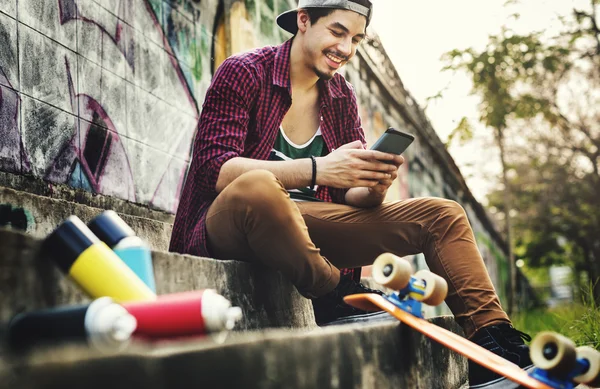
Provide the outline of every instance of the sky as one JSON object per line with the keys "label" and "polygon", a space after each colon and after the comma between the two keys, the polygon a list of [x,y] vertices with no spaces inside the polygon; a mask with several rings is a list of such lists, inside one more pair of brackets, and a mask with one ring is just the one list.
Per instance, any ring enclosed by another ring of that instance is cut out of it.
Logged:
{"label": "sky", "polygon": [[[464,115],[477,122],[478,115],[477,106],[479,101],[477,97],[470,95],[471,83],[465,74],[441,71],[444,65],[440,58],[447,51],[472,47],[480,50],[484,48],[490,35],[498,34],[503,26],[508,26],[520,34],[536,31],[552,34],[559,31],[559,16],[569,14],[574,7],[589,9],[589,0],[522,0],[516,4],[505,6],[505,0],[372,0],[374,5],[372,25],[380,37],[385,49],[396,68],[404,85],[423,109],[427,105],[426,99],[444,90],[443,98],[430,103],[425,112],[443,143]],[[475,197],[486,205],[485,195],[494,187],[494,180],[489,177],[500,172],[498,158],[493,152],[492,140],[485,128],[479,126],[473,143],[463,147],[454,144],[449,151],[455,160]],[[518,20],[510,16],[516,13],[520,14]]]}

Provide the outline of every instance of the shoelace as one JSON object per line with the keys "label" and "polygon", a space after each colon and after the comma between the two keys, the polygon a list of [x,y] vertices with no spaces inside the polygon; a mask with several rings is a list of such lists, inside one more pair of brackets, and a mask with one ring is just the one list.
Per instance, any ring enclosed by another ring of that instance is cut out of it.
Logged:
{"label": "shoelace", "polygon": [[360,293],[369,293],[382,294],[383,292],[379,290],[375,289],[372,289],[367,287],[361,283],[357,283],[357,289],[363,291]]}
{"label": "shoelace", "polygon": [[346,294],[370,293],[382,294],[383,293],[379,290],[369,288],[362,284],[350,279],[348,279],[344,282],[347,282],[345,289]]}
{"label": "shoelace", "polygon": [[350,287],[351,293],[370,293],[383,294],[383,292],[379,290],[375,289],[372,289],[365,286],[361,283],[353,280],[350,280],[352,286]]}
{"label": "shoelace", "polygon": [[507,341],[513,344],[524,344],[524,341],[529,342],[532,340],[531,336],[528,334],[520,331],[511,326],[501,328],[502,334],[506,336]]}

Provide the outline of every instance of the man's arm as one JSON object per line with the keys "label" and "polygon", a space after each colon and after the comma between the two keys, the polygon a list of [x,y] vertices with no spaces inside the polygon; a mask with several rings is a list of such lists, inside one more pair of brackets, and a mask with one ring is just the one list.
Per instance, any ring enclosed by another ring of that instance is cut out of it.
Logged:
{"label": "man's arm", "polygon": [[311,159],[302,159],[287,161],[270,161],[258,160],[240,157],[236,157],[225,162],[221,168],[216,185],[217,192],[220,192],[235,179],[246,172],[253,170],[260,169],[271,171],[283,184],[286,189],[293,189],[310,186],[312,178],[312,163]]}
{"label": "man's arm", "polygon": [[[393,155],[371,150],[363,150],[361,141],[356,141],[339,148],[325,157],[316,158],[317,164],[316,185],[340,188],[365,187],[376,187],[380,181],[391,178],[394,169],[392,165],[381,162],[387,160],[392,161]],[[264,161],[238,157],[229,160],[222,165],[216,186],[218,192],[222,191],[228,184],[245,172],[256,169],[263,169],[273,172],[288,190],[307,186],[311,184],[312,176],[312,161],[308,158],[289,161]]]}
{"label": "man's arm", "polygon": [[258,85],[252,70],[243,63],[237,59],[229,58],[219,66],[207,91],[198,125],[198,130],[196,135],[190,168],[196,178],[196,190],[203,194],[214,195],[217,182],[222,165],[228,161],[240,156],[243,152],[250,119],[250,112],[255,103],[255,99],[259,94]]}
{"label": "man's arm", "polygon": [[385,198],[387,192],[387,188],[383,193],[373,191],[368,187],[359,187],[355,188],[351,188],[346,192],[345,199],[347,204],[356,207],[365,208],[369,208],[377,206],[381,204]]}

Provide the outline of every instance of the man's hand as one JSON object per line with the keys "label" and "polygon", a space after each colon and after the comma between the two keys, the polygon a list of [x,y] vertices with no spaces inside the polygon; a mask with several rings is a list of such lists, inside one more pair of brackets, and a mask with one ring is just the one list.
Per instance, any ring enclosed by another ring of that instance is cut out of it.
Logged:
{"label": "man's hand", "polygon": [[400,166],[404,163],[404,158],[399,155],[393,155],[393,160],[391,160],[391,164],[395,167],[394,171],[391,173],[391,177],[387,179],[380,180],[375,186],[368,188],[370,193],[374,195],[378,194],[384,197],[387,191],[397,177],[398,175],[398,170]]}
{"label": "man's hand", "polygon": [[386,164],[389,171],[390,176],[379,180],[373,185],[365,187],[351,187],[347,192],[345,198],[347,204],[358,207],[366,208],[378,206],[383,202],[389,188],[398,175],[398,168],[404,163],[404,159],[402,156],[390,154],[384,154],[389,164]]}
{"label": "man's hand", "polygon": [[[373,150],[365,150],[360,140],[344,145],[324,157],[317,158],[317,184],[338,188],[346,188],[365,187],[381,193],[381,191],[385,192],[397,176],[397,170],[404,160],[401,156],[398,156]],[[385,161],[390,163],[381,162]]]}

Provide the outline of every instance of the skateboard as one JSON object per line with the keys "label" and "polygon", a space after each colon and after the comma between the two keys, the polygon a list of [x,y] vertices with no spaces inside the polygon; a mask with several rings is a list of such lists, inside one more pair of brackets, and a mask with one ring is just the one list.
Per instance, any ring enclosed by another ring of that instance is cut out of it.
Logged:
{"label": "skateboard", "polygon": [[370,311],[384,310],[406,325],[471,360],[525,387],[533,389],[572,389],[580,382],[595,387],[600,387],[600,353],[589,346],[576,348],[571,340],[559,334],[551,332],[543,332],[537,335],[530,345],[531,357],[535,367],[528,372],[509,361],[459,335],[433,324],[422,317],[422,304],[437,305],[444,301],[447,294],[447,283],[443,278],[427,270],[421,270],[412,275],[412,269],[409,262],[392,254],[381,254],[375,261],[372,270],[375,282],[398,292],[383,296],[376,294],[358,294],[346,296],[344,300],[348,304],[363,310]]}

